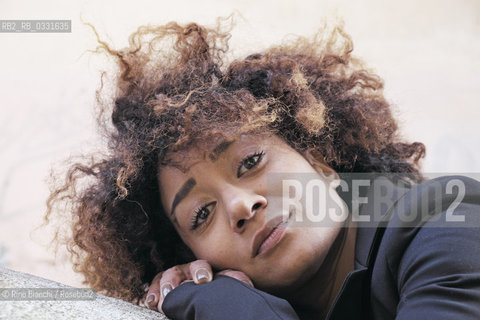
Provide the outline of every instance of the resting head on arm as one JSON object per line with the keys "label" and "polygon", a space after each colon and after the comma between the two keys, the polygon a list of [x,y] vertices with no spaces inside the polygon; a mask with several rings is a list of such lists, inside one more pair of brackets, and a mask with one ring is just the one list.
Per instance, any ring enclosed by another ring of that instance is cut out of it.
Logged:
{"label": "resting head on arm", "polygon": [[[115,58],[120,68],[116,81],[112,106],[101,99],[103,86],[98,93],[100,108],[98,123],[108,143],[106,152],[72,164],[64,181],[54,188],[48,202],[47,221],[60,204],[67,199],[69,219],[73,221],[72,237],[66,239],[76,270],[84,275],[87,284],[107,294],[138,302],[145,296],[145,288],[155,275],[172,267],[203,259],[216,269],[234,269],[247,275],[256,287],[287,298],[305,297],[307,282],[331,286],[335,277],[335,263],[341,260],[346,233],[341,224],[320,228],[284,228],[279,242],[274,245],[263,244],[265,230],[292,214],[273,207],[280,195],[279,190],[267,190],[267,176],[271,173],[311,173],[328,182],[335,181],[335,172],[404,172],[414,180],[421,180],[417,165],[424,152],[423,144],[402,142],[397,133],[397,126],[382,93],[382,81],[351,56],[352,42],[339,26],[328,34],[309,40],[305,38],[227,63],[229,31],[219,27],[210,29],[196,24],[181,25],[172,23],[158,27],[142,27],[130,37],[130,47],[117,51],[100,41],[100,49]],[[321,297],[322,301],[331,301],[331,293]]]}

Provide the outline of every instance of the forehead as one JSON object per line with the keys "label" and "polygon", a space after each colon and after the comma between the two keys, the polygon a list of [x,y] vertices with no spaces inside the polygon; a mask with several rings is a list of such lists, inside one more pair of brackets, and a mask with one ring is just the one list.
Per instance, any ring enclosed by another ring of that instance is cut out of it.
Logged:
{"label": "forehead", "polygon": [[158,170],[159,172],[166,168],[172,167],[177,169],[184,173],[188,171],[191,166],[201,161],[210,161],[215,162],[220,157],[232,146],[239,145],[243,146],[247,145],[256,144],[268,143],[269,145],[284,141],[272,133],[268,132],[263,133],[250,133],[242,134],[236,137],[214,137],[207,139],[196,141],[187,147],[173,152],[167,153],[165,160],[159,163]]}
{"label": "forehead", "polygon": [[238,148],[236,147],[247,147],[253,145],[263,145],[274,146],[287,145],[284,141],[276,135],[263,133],[264,134],[245,134],[241,135],[234,140],[217,139],[215,143],[211,143],[207,146],[194,146],[188,149],[178,151],[170,153],[165,164],[159,164],[157,172],[157,178],[161,189],[163,189],[167,183],[169,185],[182,183],[187,179],[189,169],[196,164],[209,162],[213,164],[220,158],[229,152]]}

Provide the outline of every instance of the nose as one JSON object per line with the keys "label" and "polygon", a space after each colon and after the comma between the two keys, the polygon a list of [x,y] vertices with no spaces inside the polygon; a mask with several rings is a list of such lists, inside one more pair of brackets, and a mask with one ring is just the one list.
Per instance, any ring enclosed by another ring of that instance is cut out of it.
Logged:
{"label": "nose", "polygon": [[231,190],[225,190],[226,206],[227,214],[229,218],[231,227],[234,232],[241,233],[245,228],[246,222],[254,217],[258,211],[265,209],[267,205],[267,201],[265,197],[259,194],[253,193],[236,188]]}

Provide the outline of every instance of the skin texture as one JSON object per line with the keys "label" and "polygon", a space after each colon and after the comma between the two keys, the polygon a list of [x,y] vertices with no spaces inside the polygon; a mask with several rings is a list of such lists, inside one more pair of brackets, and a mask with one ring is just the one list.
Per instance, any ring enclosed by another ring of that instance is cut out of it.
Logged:
{"label": "skin texture", "polygon": [[[55,239],[68,247],[75,270],[85,277],[84,283],[102,293],[138,303],[143,302],[148,286],[156,275],[178,265],[184,265],[201,257],[214,261],[215,268],[227,266],[223,260],[215,260],[206,252],[194,247],[199,257],[187,246],[165,210],[170,210],[171,202],[163,203],[165,195],[160,196],[159,168],[173,167],[184,173],[188,173],[188,166],[184,158],[192,149],[206,160],[221,141],[235,141],[245,134],[276,135],[311,164],[323,164],[337,172],[394,172],[412,184],[422,180],[418,161],[426,154],[422,143],[405,141],[399,133],[388,102],[384,99],[382,80],[352,55],[353,43],[341,26],[319,31],[312,39],[301,38],[233,60],[226,58],[230,28],[223,20],[215,27],[209,28],[193,23],[182,25],[173,22],[162,26],[140,27],[129,39],[129,45],[123,49],[115,50],[99,38],[97,52],[106,54],[118,68],[118,73],[103,73],[98,93],[98,125],[105,148],[68,160],[65,172],[53,171],[45,221],[59,227]],[[295,277],[286,261],[282,274],[271,273],[282,288]],[[243,226],[258,228],[264,211],[260,210]],[[276,291],[272,282],[257,278],[255,284]],[[228,219],[225,213],[223,220],[214,221],[226,227]],[[235,244],[243,255],[247,244]],[[261,194],[257,187],[249,189],[259,198]],[[255,279],[257,270],[244,268]],[[250,229],[241,236],[251,236]],[[233,192],[232,185],[224,190]]]}

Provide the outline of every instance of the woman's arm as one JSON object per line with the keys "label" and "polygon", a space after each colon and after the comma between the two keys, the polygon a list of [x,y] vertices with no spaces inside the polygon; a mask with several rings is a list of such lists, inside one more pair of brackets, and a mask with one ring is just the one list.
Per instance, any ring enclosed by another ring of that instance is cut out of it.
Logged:
{"label": "woman's arm", "polygon": [[173,319],[186,319],[190,320],[197,319],[221,320],[230,319],[243,319],[281,320],[299,319],[293,309],[287,301],[271,295],[247,285],[243,282],[227,276],[219,275],[211,282],[200,285],[196,285],[191,282],[184,283],[169,293],[163,303],[163,310],[166,315]]}
{"label": "woman's arm", "polygon": [[[145,304],[151,309],[162,312],[162,306],[164,299],[170,291],[179,286],[185,282],[192,282],[196,284],[204,284],[212,281],[213,277],[213,273],[212,268],[207,260],[196,260],[189,263],[175,266],[157,274],[153,279],[146,295]],[[226,269],[217,273],[217,275],[225,275],[236,279],[244,283],[249,286],[253,287],[253,283],[247,275],[240,271],[230,269]]]}
{"label": "woman's arm", "polygon": [[158,274],[153,280],[147,294],[146,304],[152,309],[160,311],[173,319],[289,319],[298,319],[293,309],[287,301],[253,288],[251,280],[242,272],[233,270],[224,270],[216,274],[214,282],[212,269],[206,260],[197,260],[190,263],[176,266]]}

